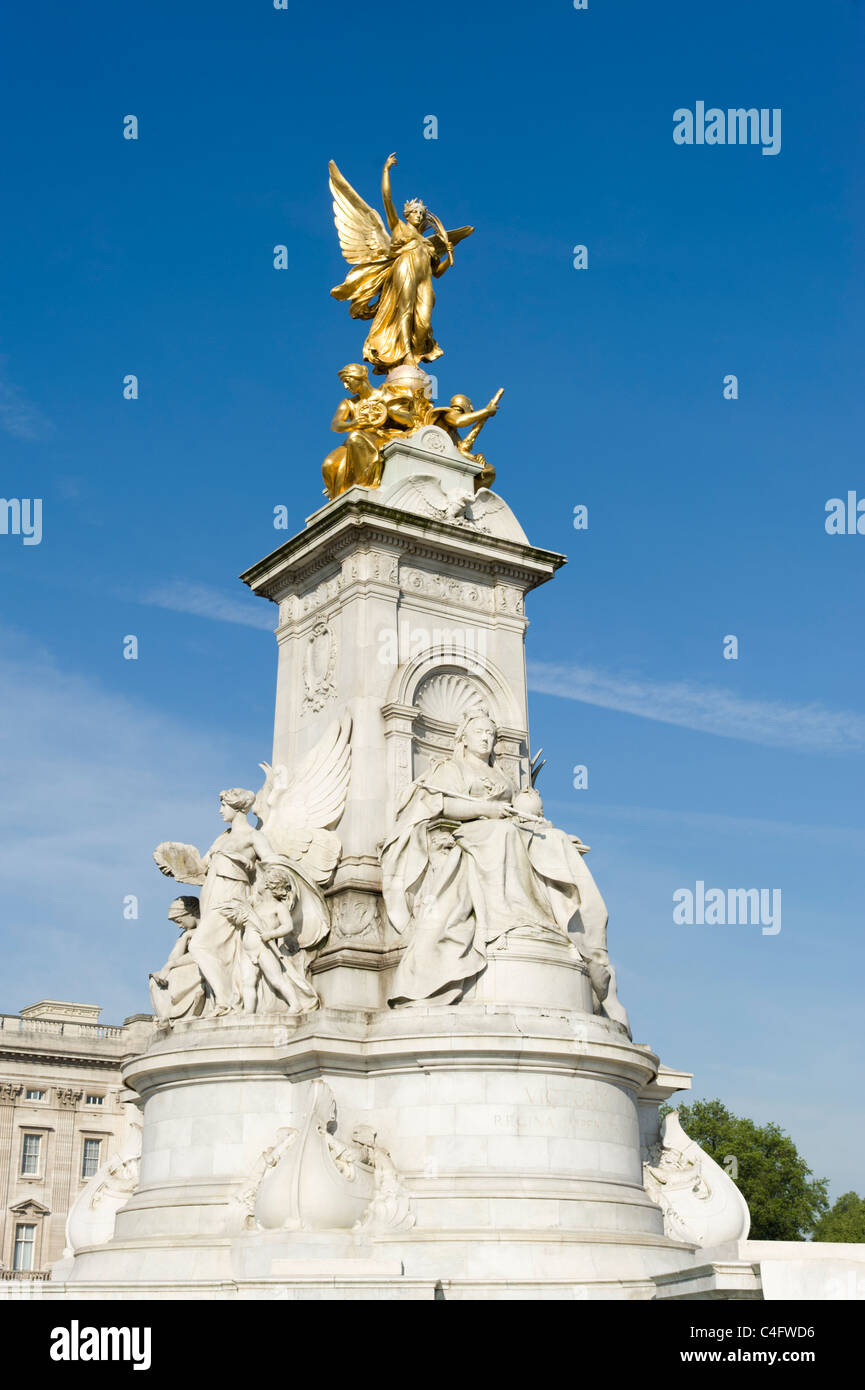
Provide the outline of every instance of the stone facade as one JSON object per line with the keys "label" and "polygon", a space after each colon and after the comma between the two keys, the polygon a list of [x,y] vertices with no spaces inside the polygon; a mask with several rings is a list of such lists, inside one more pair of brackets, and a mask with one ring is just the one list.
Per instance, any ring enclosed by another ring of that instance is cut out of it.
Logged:
{"label": "stone facade", "polygon": [[343,852],[329,895],[336,929],[317,965],[326,999],[380,1006],[385,985],[380,973],[394,964],[389,953],[398,945],[381,920],[379,847],[408,783],[452,746],[454,732],[469,704],[482,701],[499,728],[498,762],[516,785],[526,785],[529,773],[529,722],[525,662],[526,594],[553,577],[565,557],[529,544],[509,507],[496,497],[496,509],[474,521],[458,515],[450,488],[471,483],[471,469],[441,430],[431,430],[444,441],[436,455],[410,441],[388,444],[382,489],[352,488],[309,518],[304,530],[241,576],[253,591],[277,605],[278,660],[273,763],[295,767],[312,749],[341,710],[352,712],[352,781],[339,829]]}
{"label": "stone facade", "polygon": [[100,1024],[98,1006],[44,1000],[13,1015],[0,1015],[0,1279],[14,1276],[17,1244],[19,1266],[42,1272],[63,1255],[67,1214],[90,1176],[125,1139],[129,1120],[122,1101],[121,1063],[148,1045],[152,1027],[149,1016],[137,1016],[120,1025]]}

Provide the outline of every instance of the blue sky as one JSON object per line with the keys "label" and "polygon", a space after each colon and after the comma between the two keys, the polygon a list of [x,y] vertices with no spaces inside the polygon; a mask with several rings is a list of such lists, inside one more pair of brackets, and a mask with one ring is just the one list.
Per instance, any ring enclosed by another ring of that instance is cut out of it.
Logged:
{"label": "blue sky", "polygon": [[[397,202],[418,194],[451,226],[477,226],[438,288],[439,389],[485,400],[504,384],[505,402],[483,439],[502,491],[536,544],[568,553],[570,565],[529,601],[533,744],[550,760],[541,784],[548,812],[594,847],[589,861],[611,908],[610,943],[636,1033],[669,1064],[695,1072],[694,1095],[721,1096],[734,1110],[784,1125],[834,1192],[865,1187],[861,1106],[865,721],[862,628],[864,536],[826,536],[825,501],[865,487],[862,453],[862,5],[735,0],[720,8],[624,2],[467,3],[455,18],[428,8],[184,3],[21,8],[7,21],[0,95],[5,195],[0,230],[0,453],[3,496],[43,498],[43,543],[0,534],[3,811],[3,1011],[49,996],[100,1002],[110,1021],[147,1007],[146,972],[162,963],[173,935],[151,849],[163,837],[210,843],[220,786],[249,784],[270,751],[275,665],[270,613],[234,577],[277,544],[272,508],[286,503],[298,527],[316,505],[342,363],[359,358],[363,331],[327,293],[344,273],[329,210],[327,159],[371,198],[391,149]],[[673,144],[673,110],[696,104],[782,109],[782,151]],[[672,894],[695,885],[782,889],[783,930],[673,924]],[[122,660],[122,638],[137,634],[140,660]],[[291,270],[273,270],[276,243],[289,246]],[[589,530],[572,529],[574,504],[589,506]],[[125,374],[140,377],[140,399],[122,399]],[[722,399],[724,374],[738,375],[739,400]],[[123,920],[122,898],[139,896],[140,919]],[[139,140],[121,138],[127,113],[140,118]],[[574,764],[589,766],[589,788],[572,789]],[[737,634],[740,659],[724,661],[722,639]],[[573,270],[575,244],[589,246],[589,269]],[[439,118],[438,140],[422,138],[427,114]]]}

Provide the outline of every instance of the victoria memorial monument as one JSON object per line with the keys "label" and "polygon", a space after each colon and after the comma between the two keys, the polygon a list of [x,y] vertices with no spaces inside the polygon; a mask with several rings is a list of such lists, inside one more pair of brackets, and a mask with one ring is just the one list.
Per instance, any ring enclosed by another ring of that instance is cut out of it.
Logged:
{"label": "victoria memorial monument", "polygon": [[748,1242],[749,1211],[735,1183],[660,1108],[691,1081],[634,1039],[615,969],[615,934],[581,840],[549,821],[536,782],[542,761],[531,745],[525,669],[526,595],[553,579],[565,558],[531,542],[496,484],[490,452],[503,392],[478,409],[464,393],[434,405],[426,366],[442,354],[433,333],[434,283],[451,270],[472,227],[450,230],[416,198],[395,210],[389,156],[382,177],[383,219],[330,164],[336,232],[349,272],[331,294],[368,326],[360,361],[343,366],[332,428],[340,439],[321,464],[326,500],[289,541],[245,571],[243,582],[274,609],[278,659],[273,748],[255,785],[224,788],[210,846],[168,838],[154,850],[155,868],[178,884],[169,914],[178,934],[166,961],[149,978],[156,1037],[124,1070],[125,1100],[136,1114],[131,1151],[78,1200],[45,1296],[107,1298],[557,1299],[770,1298],[843,1283],[850,1271],[835,1245],[812,1257],[805,1246]]}

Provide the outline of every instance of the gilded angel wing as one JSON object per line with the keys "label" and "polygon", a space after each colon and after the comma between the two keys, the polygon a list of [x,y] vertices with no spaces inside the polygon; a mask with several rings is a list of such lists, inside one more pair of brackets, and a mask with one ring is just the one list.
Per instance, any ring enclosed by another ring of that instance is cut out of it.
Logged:
{"label": "gilded angel wing", "polygon": [[[464,226],[457,229],[447,231],[446,235],[451,245],[454,246],[464,239],[471,235],[475,229],[473,226]],[[446,253],[447,249],[443,240],[438,232],[434,232],[429,239],[435,248],[438,256],[443,257]]]}
{"label": "gilded angel wing", "polygon": [[330,878],[341,854],[341,841],[331,828],[340,820],[345,807],[351,769],[351,716],[346,712],[339,721],[333,722],[293,775],[287,773],[284,766],[261,765],[266,774],[266,780],[252,808],[260,818],[262,831],[275,851],[299,866],[313,881],[322,884]]}
{"label": "gilded angel wing", "polygon": [[333,199],[334,220],[343,256],[350,265],[355,266],[374,260],[388,252],[390,245],[390,239],[379,213],[365,202],[339,171],[334,162],[329,161],[329,184]]}

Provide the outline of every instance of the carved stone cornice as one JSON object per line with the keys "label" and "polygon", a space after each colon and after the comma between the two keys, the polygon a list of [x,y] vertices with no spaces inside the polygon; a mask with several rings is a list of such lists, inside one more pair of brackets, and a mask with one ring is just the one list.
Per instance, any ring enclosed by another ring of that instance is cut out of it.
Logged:
{"label": "carved stone cornice", "polygon": [[310,974],[314,976],[341,966],[381,972],[390,969],[397,964],[403,953],[404,946],[388,947],[372,945],[365,947],[355,947],[338,944],[324,950],[310,966]]}
{"label": "carved stone cornice", "polygon": [[253,591],[278,602],[300,589],[309,578],[331,565],[336,566],[360,549],[377,550],[452,564],[463,570],[510,582],[524,592],[548,580],[564,562],[563,555],[395,509],[366,498],[360,500],[346,496],[345,503],[339,499],[310,521],[307,528],[243,573],[241,578]]}
{"label": "carved stone cornice", "polygon": [[0,1048],[0,1063],[4,1060],[33,1064],[72,1068],[79,1067],[109,1069],[119,1072],[121,1066],[135,1050],[129,1048],[112,1056],[98,1056],[86,1053],[66,1053],[38,1051],[6,1045]]}

